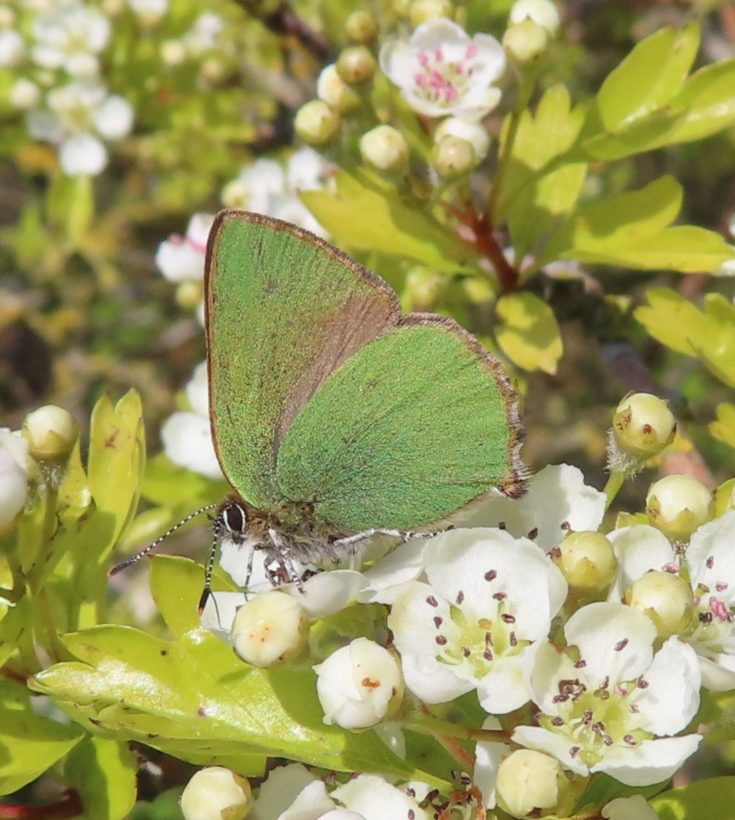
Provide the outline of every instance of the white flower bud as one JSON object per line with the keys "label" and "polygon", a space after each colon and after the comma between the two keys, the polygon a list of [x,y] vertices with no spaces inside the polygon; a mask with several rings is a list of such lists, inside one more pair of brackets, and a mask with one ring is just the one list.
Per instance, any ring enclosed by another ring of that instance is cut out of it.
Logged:
{"label": "white flower bud", "polygon": [[31,463],[28,452],[28,444],[26,440],[6,429],[0,429],[0,534],[10,529],[16,517],[24,507],[27,494],[28,474]]}
{"label": "white flower bud", "polygon": [[613,434],[618,447],[624,452],[638,459],[648,459],[658,454],[673,441],[676,430],[676,421],[666,402],[653,394],[645,393],[634,393],[624,398],[619,404],[613,416]]}
{"label": "white flower bud", "polygon": [[297,600],[286,593],[277,590],[262,594],[247,602],[238,610],[232,625],[231,640],[235,653],[244,661],[258,667],[268,667],[289,662],[300,654],[307,644],[309,625],[305,612]]}
{"label": "white flower bud", "polygon": [[477,160],[484,159],[488,152],[490,145],[490,136],[487,129],[479,122],[470,121],[455,117],[447,117],[440,122],[434,133],[434,138],[437,143],[445,136],[453,136],[467,141],[472,144]]}
{"label": "white flower bud", "polygon": [[17,108],[27,110],[35,107],[39,103],[41,94],[39,87],[33,82],[24,78],[19,78],[12,86],[9,93],[10,103]]}
{"label": "white flower bud", "polygon": [[329,64],[322,70],[317,81],[317,96],[332,108],[342,113],[346,113],[359,107],[361,103],[360,97],[355,92],[340,76],[335,64]]}
{"label": "white flower bud", "polygon": [[440,18],[451,19],[454,15],[454,8],[451,0],[413,0],[410,5],[409,14],[410,21],[412,26],[417,27],[428,20],[436,18]]}
{"label": "white flower bud", "polygon": [[345,23],[345,34],[349,40],[356,43],[367,44],[373,41],[378,33],[378,25],[374,15],[370,11],[364,10],[357,10],[349,15]]}
{"label": "white flower bud", "polygon": [[669,475],[651,485],[646,498],[646,511],[652,523],[670,539],[685,541],[701,525],[710,520],[713,510],[713,498],[709,490],[699,480],[687,475]]}
{"label": "white flower bud", "polygon": [[561,765],[556,759],[546,754],[532,750],[520,749],[511,754],[501,762],[498,769],[496,786],[499,805],[513,817],[523,818],[539,809],[552,809],[557,806],[560,800],[560,788],[564,783],[564,777]]}
{"label": "white flower bud", "polygon": [[181,40],[175,39],[170,39],[164,41],[161,45],[161,57],[162,61],[165,65],[174,66],[182,64],[187,59],[187,51],[185,45]]}
{"label": "white flower bud", "polygon": [[78,425],[69,412],[63,408],[53,405],[47,405],[39,408],[26,416],[23,426],[23,436],[28,442],[30,454],[37,460],[57,462],[64,461],[70,453],[78,437]]}
{"label": "white flower bud", "polygon": [[365,820],[364,815],[345,809],[336,809],[321,815],[320,816],[319,820]]}
{"label": "white flower bud", "polygon": [[546,50],[549,39],[549,34],[547,30],[532,20],[527,19],[517,23],[511,23],[503,35],[502,44],[506,52],[513,61],[522,65],[534,61]]}
{"label": "white flower bud", "polygon": [[445,136],[436,143],[432,151],[431,165],[443,179],[452,179],[460,177],[468,173],[477,165],[478,159],[471,143],[464,139],[453,136]]}
{"label": "white flower bud", "polygon": [[203,297],[203,290],[201,282],[187,280],[178,284],[175,295],[176,301],[178,305],[186,310],[197,308],[202,301]]}
{"label": "white flower bud", "polygon": [[407,165],[409,156],[409,148],[403,135],[396,129],[387,125],[380,125],[365,133],[360,139],[360,150],[363,160],[381,171],[391,173],[397,173],[403,170]]}
{"label": "white flower bud", "polygon": [[186,786],[180,798],[180,807],[185,820],[241,820],[249,814],[253,801],[249,782],[243,777],[225,768],[219,767],[207,767],[195,773]]}
{"label": "white flower bud", "polygon": [[377,66],[376,60],[369,48],[363,45],[356,45],[345,48],[340,54],[336,63],[336,70],[343,81],[348,84],[361,84],[372,80]]}
{"label": "white flower bud", "polygon": [[340,115],[322,100],[312,100],[304,104],[297,112],[294,121],[294,127],[297,134],[307,144],[319,146],[328,144],[336,135],[340,127]]}
{"label": "white flower bud", "polygon": [[659,638],[663,640],[673,635],[682,633],[689,625],[693,611],[693,594],[689,585],[680,577],[671,573],[656,571],[649,571],[633,583],[624,596],[625,603],[642,611],[654,622]]}
{"label": "white flower bud", "polygon": [[593,531],[582,531],[568,534],[552,554],[554,561],[562,572],[570,587],[580,592],[593,593],[606,589],[614,579],[617,565],[612,544],[604,534]]}
{"label": "white flower bud", "polygon": [[400,704],[405,689],[400,665],[394,654],[376,643],[365,638],[358,638],[333,653],[322,663],[314,667],[317,674],[317,694],[325,714],[324,721],[327,725],[336,724],[347,729],[359,729],[371,727],[393,714]]}
{"label": "white flower bud", "polygon": [[554,3],[549,0],[518,0],[511,9],[510,16],[511,23],[520,23],[526,20],[531,20],[543,28],[547,30],[549,34],[554,35],[558,31],[560,24],[560,19],[558,11]]}

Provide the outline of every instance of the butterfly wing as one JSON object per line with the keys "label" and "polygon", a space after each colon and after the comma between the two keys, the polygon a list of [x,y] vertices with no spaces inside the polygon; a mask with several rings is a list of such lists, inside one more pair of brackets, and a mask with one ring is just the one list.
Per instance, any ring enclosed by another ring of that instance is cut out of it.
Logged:
{"label": "butterfly wing", "polygon": [[230,210],[219,214],[210,233],[206,265],[205,302],[208,350],[210,402],[213,436],[221,468],[231,485],[250,503],[262,509],[274,509],[284,497],[276,479],[276,461],[282,442],[297,415],[328,376],[367,344],[393,326],[401,313],[394,293],[384,282],[324,241],[292,225],[262,215]]}
{"label": "butterfly wing", "polygon": [[514,393],[499,363],[487,354],[480,344],[452,320],[430,315],[400,316],[395,327],[361,348],[323,383],[298,414],[284,439],[278,455],[277,482],[284,496],[293,500],[313,500],[317,525],[351,533],[375,527],[418,528],[441,520],[495,486],[513,496],[523,491],[523,469],[518,456],[520,432]]}

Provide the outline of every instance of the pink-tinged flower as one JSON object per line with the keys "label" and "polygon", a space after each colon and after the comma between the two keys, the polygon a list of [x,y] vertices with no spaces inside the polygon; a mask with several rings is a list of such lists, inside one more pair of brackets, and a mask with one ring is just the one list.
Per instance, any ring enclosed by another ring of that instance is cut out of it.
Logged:
{"label": "pink-tinged flower", "polygon": [[156,264],[165,277],[173,282],[181,282],[187,280],[199,281],[203,278],[204,272],[207,239],[214,218],[212,214],[202,213],[195,213],[191,218],[184,236],[176,234],[172,235],[165,241],[160,244],[155,257]]}
{"label": "pink-tinged flower", "polygon": [[409,41],[393,40],[386,43],[380,50],[380,65],[382,70],[401,91],[404,98],[416,112],[432,117],[440,117],[450,115],[470,120],[479,120],[496,107],[501,97],[501,91],[493,85],[504,73],[506,60],[502,45],[491,35],[477,34],[472,38],[457,24],[445,18],[435,18],[421,24],[414,32]]}

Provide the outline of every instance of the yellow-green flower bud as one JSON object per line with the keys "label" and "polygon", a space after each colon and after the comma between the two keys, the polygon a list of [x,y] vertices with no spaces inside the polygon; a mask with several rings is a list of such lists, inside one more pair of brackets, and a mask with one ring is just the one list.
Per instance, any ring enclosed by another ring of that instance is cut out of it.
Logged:
{"label": "yellow-green flower bud", "polygon": [[209,57],[203,61],[200,72],[200,76],[205,80],[211,83],[216,83],[221,81],[225,75],[225,66],[221,59],[214,57]]}
{"label": "yellow-green flower bud", "polygon": [[317,81],[317,96],[332,108],[343,114],[356,109],[361,105],[361,100],[357,93],[340,77],[335,64],[330,64],[322,70]]}
{"label": "yellow-green flower bud", "polygon": [[336,63],[337,72],[344,82],[351,85],[364,83],[373,79],[377,65],[375,58],[371,51],[365,45],[356,45],[345,48],[340,54]]}
{"label": "yellow-green flower bud", "polygon": [[201,281],[186,280],[179,283],[177,287],[175,296],[177,304],[185,310],[195,309],[199,306],[203,299],[203,286]]}
{"label": "yellow-green flower bud", "polygon": [[515,818],[525,818],[532,814],[538,817],[538,810],[553,809],[559,804],[562,791],[566,783],[561,765],[556,759],[544,753],[532,750],[521,749],[515,751],[502,761],[498,769],[496,786],[498,803],[501,808]]}
{"label": "yellow-green flower bud", "polygon": [[196,772],[185,787],[180,799],[180,808],[185,820],[241,820],[249,814],[253,802],[250,784],[245,778],[223,767],[208,767]]}
{"label": "yellow-green flower bud", "polygon": [[439,273],[432,269],[417,266],[412,268],[407,272],[403,291],[402,302],[403,308],[407,311],[427,311],[433,308],[447,283],[447,278]]}
{"label": "yellow-green flower bud", "polygon": [[714,502],[714,517],[719,517],[735,508],[735,478],[726,481],[715,491]]}
{"label": "yellow-green flower bud", "polygon": [[522,65],[534,61],[546,50],[549,40],[549,35],[546,29],[529,18],[519,23],[511,23],[506,30],[502,39],[502,45],[508,55],[514,62]]}
{"label": "yellow-green flower bud", "polygon": [[322,100],[312,100],[304,104],[297,112],[294,121],[294,127],[297,134],[303,141],[310,145],[319,146],[325,145],[334,139],[339,130],[341,122],[340,115]]}
{"label": "yellow-green flower bud", "polygon": [[409,148],[403,135],[396,129],[387,125],[381,125],[372,129],[363,135],[360,141],[360,150],[363,160],[377,169],[389,173],[397,173],[405,169],[409,156]]}
{"label": "yellow-green flower bud", "polygon": [[431,164],[440,176],[448,180],[457,178],[469,173],[477,164],[478,160],[472,145],[469,141],[455,136],[444,136],[432,148]]}
{"label": "yellow-green flower bud", "polygon": [[689,625],[693,611],[693,594],[689,585],[677,575],[659,571],[650,571],[634,582],[624,595],[625,603],[644,612],[655,624],[658,636],[662,641],[673,635],[682,633]]}
{"label": "yellow-green flower bud", "polygon": [[652,523],[672,540],[685,541],[700,526],[710,520],[713,510],[713,498],[709,490],[699,480],[687,475],[669,475],[651,485],[646,500],[646,511]]}
{"label": "yellow-green flower bud", "polygon": [[47,461],[57,463],[65,461],[73,448],[78,436],[78,425],[69,412],[63,408],[53,405],[45,405],[27,415],[23,425],[22,434],[28,443],[30,455],[39,461]]}
{"label": "yellow-green flower bud", "polygon": [[246,186],[240,179],[237,178],[227,183],[222,190],[221,195],[222,202],[226,207],[231,208],[247,209],[250,197],[250,194]]}
{"label": "yellow-green flower bud", "polygon": [[588,594],[605,590],[613,581],[617,567],[617,563],[612,544],[604,534],[593,531],[581,531],[568,534],[552,554],[554,560],[572,589]]}
{"label": "yellow-green flower bud", "polygon": [[352,42],[360,44],[369,44],[375,39],[378,33],[378,25],[374,15],[370,11],[364,10],[356,10],[349,15],[345,24],[345,32],[348,39]]}
{"label": "yellow-green flower bud", "polygon": [[417,27],[428,20],[438,18],[445,18],[449,19],[453,18],[454,12],[454,4],[449,0],[412,0],[409,11],[409,18],[412,26]]}
{"label": "yellow-green flower bud", "polygon": [[309,624],[305,611],[295,598],[284,592],[272,591],[260,595],[244,604],[237,612],[231,628],[231,640],[235,653],[244,661],[258,667],[267,667],[287,663],[297,657],[304,649],[308,641]]}
{"label": "yellow-green flower bud", "polygon": [[161,59],[164,64],[170,66],[176,66],[182,64],[187,58],[187,51],[183,42],[179,39],[170,39],[161,43],[160,50]]}
{"label": "yellow-green flower bud", "polygon": [[665,401],[654,395],[647,393],[634,393],[624,398],[619,404],[613,416],[613,434],[616,442],[621,451],[638,459],[644,460],[655,456],[673,441],[676,431],[676,421]]}

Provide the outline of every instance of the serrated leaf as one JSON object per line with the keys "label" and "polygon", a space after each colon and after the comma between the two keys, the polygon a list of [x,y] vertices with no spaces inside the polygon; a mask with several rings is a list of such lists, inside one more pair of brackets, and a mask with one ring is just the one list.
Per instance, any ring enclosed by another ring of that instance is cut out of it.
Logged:
{"label": "serrated leaf", "polygon": [[35,714],[31,709],[27,688],[4,680],[0,686],[0,748],[3,752],[0,756],[0,795],[10,794],[31,782],[53,765],[75,746],[84,736],[83,730],[77,726],[64,725]]}
{"label": "serrated leaf", "polygon": [[554,374],[563,349],[559,326],[551,308],[537,296],[528,292],[517,292],[501,297],[497,304],[497,314],[502,323],[496,329],[496,338],[505,355],[516,364],[527,370],[539,370]]}
{"label": "serrated leaf", "polygon": [[634,313],[635,319],[646,328],[649,334],[665,345],[684,354],[698,357],[715,376],[729,386],[735,387],[735,306],[720,294],[706,294],[702,312],[684,297],[669,289],[650,289],[647,294],[650,305],[637,308]]}
{"label": "serrated leaf", "polygon": [[65,774],[70,784],[75,787],[81,798],[86,817],[106,818],[106,820],[125,820],[135,803],[137,791],[136,775],[137,771],[137,760],[126,744],[99,737],[86,737],[69,755],[65,764]]}
{"label": "serrated leaf", "polygon": [[678,31],[669,27],[661,29],[640,42],[623,61],[607,76],[596,98],[597,110],[605,130],[611,132],[621,129],[659,110],[668,104],[680,90],[696,55],[699,42],[699,31],[696,23],[690,23],[686,28]]}
{"label": "serrated leaf", "polygon": [[735,404],[727,403],[719,403],[716,408],[716,420],[709,424],[709,430],[714,437],[731,447],[735,449]]}
{"label": "serrated leaf", "polygon": [[316,693],[316,676],[312,669],[293,666],[266,670],[250,667],[237,659],[230,648],[200,628],[173,642],[160,640],[132,628],[101,626],[64,637],[65,646],[80,662],[56,664],[35,677],[30,686],[51,697],[77,721],[95,731],[113,736],[118,740],[135,740],[197,763],[210,762],[225,756],[236,762],[238,753],[245,753],[239,771],[252,775],[251,764],[267,755],[280,756],[329,769],[341,771],[379,771],[404,779],[420,778],[433,785],[446,786],[442,777],[395,757],[373,732],[353,733],[325,725]]}
{"label": "serrated leaf", "polygon": [[731,820],[735,803],[735,777],[718,777],[700,780],[682,787],[663,792],[650,801],[661,820]]}
{"label": "serrated leaf", "polygon": [[336,191],[303,191],[300,197],[316,218],[329,232],[333,241],[347,250],[360,251],[374,251],[417,261],[439,271],[451,273],[470,267],[478,254],[455,233],[429,216],[426,212],[404,203],[396,193],[386,188],[382,188],[365,179],[359,179],[342,170],[335,178]]}

